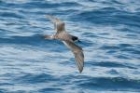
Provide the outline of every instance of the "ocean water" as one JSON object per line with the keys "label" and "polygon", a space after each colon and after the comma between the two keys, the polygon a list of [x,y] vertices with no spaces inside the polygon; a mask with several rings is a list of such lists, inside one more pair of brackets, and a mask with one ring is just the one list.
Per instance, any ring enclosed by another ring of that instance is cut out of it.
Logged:
{"label": "ocean water", "polygon": [[[0,93],[140,93],[140,0],[0,0]],[[79,74],[75,61],[74,57],[70,50],[65,47],[60,41],[56,40],[45,40],[42,35],[55,33],[54,30],[53,24],[46,18],[46,14],[50,14],[55,16],[63,20],[66,24],[66,28],[69,33],[79,37],[81,42],[75,42],[83,48],[85,56],[85,64],[83,72]]]}

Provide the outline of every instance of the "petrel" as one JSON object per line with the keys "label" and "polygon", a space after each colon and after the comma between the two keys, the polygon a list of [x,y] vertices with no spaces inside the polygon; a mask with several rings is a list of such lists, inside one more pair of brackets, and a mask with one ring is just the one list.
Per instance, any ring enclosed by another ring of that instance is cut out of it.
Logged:
{"label": "petrel", "polygon": [[82,72],[84,65],[84,54],[82,48],[74,43],[74,41],[77,41],[78,39],[78,37],[72,35],[67,32],[66,31],[65,27],[65,23],[59,19],[51,15],[47,15],[47,17],[54,25],[56,32],[54,35],[47,35],[43,36],[46,38],[44,39],[49,39],[53,40],[54,39],[62,41],[73,53],[75,57],[76,63],[78,67],[80,73]]}

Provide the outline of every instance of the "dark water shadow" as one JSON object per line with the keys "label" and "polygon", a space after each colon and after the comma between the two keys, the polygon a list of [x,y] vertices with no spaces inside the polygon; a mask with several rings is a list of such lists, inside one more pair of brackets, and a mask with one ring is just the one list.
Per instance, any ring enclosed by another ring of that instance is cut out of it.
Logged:
{"label": "dark water shadow", "polygon": [[[35,47],[37,47],[50,50],[51,51],[62,52],[70,50],[60,41],[58,40],[50,40],[44,39],[44,37],[45,36],[41,35],[36,34],[38,35],[26,36],[18,36],[4,37],[0,37],[0,44],[6,44],[10,45],[8,44],[23,45],[27,45]],[[84,41],[79,41],[81,42],[76,42],[76,44],[82,47],[88,46],[92,44]]]}
{"label": "dark water shadow", "polygon": [[139,28],[140,24],[139,26],[140,17],[132,13],[130,13],[126,11],[117,10],[116,8],[109,7],[105,7],[107,8],[104,8],[92,11],[84,11],[76,13],[74,17],[73,14],[71,19],[74,21],[78,21],[80,17],[80,20],[87,22],[90,22],[96,24],[110,25],[108,24],[117,25],[122,24],[130,26],[138,26]]}
{"label": "dark water shadow", "polygon": [[31,84],[29,83],[33,84],[42,83],[47,82],[45,83],[52,81],[54,82],[59,80],[60,79],[56,78],[53,76],[49,74],[42,73],[40,74],[26,74],[22,76],[18,77],[16,77],[13,81],[24,84]]}
{"label": "dark water shadow", "polygon": [[0,88],[0,93],[8,93],[8,91],[6,89]]}
{"label": "dark water shadow", "polygon": [[62,93],[63,89],[61,88],[57,88],[53,87],[55,88],[49,87],[51,88],[44,88],[37,91],[40,93]]}
{"label": "dark water shadow", "polygon": [[0,43],[3,44],[3,43],[6,44],[6,43],[9,44],[27,44],[34,45],[38,43],[40,42],[38,41],[44,41],[42,36],[40,35],[34,35],[32,36],[17,36],[5,37],[1,37],[0,39]]}
{"label": "dark water shadow", "polygon": [[91,61],[89,61],[86,65],[90,67],[91,66],[96,66],[105,67],[118,68],[125,68],[134,69],[138,69],[136,67],[128,64],[120,63],[114,61],[110,62],[106,61],[97,62],[93,61],[95,62]]}
{"label": "dark water shadow", "polygon": [[0,44],[15,44],[19,45],[17,44],[28,45],[39,46],[44,45],[48,45],[48,46],[52,44],[50,43],[57,43],[58,45],[62,43],[58,42],[55,41],[57,40],[50,40],[44,39],[44,36],[42,35],[34,35],[30,36],[17,36],[5,37],[1,37],[0,40]]}
{"label": "dark water shadow", "polygon": [[84,88],[94,90],[98,90],[102,89],[107,90],[127,90],[129,89],[138,91],[139,89],[140,91],[140,80],[126,79],[127,78],[117,77],[112,77],[114,78],[108,77],[99,77],[95,78],[97,77],[93,78],[90,77],[85,80],[80,80],[72,83],[74,83],[78,85],[78,86]]}

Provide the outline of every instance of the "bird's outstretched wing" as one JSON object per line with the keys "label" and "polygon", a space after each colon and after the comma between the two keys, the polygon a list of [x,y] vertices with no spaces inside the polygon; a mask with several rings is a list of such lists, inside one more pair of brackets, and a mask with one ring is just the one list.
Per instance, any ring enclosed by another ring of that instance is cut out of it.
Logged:
{"label": "bird's outstretched wing", "polygon": [[55,29],[56,29],[57,33],[64,31],[65,31],[65,23],[59,19],[51,15],[47,15],[47,18],[51,20],[54,25]]}
{"label": "bird's outstretched wing", "polygon": [[78,46],[74,43],[70,41],[62,41],[73,53],[75,57],[76,63],[78,67],[80,74],[82,72],[84,65],[84,56],[82,48]]}

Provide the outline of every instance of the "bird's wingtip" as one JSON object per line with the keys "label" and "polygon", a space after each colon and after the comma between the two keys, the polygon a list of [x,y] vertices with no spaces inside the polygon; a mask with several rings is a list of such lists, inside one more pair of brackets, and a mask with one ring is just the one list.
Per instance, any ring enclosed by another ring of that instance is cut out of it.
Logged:
{"label": "bird's wingtip", "polygon": [[82,73],[83,69],[83,67],[80,71],[79,69],[79,73]]}
{"label": "bird's wingtip", "polygon": [[84,66],[80,66],[82,67],[78,67],[79,73],[82,73],[83,71]]}

